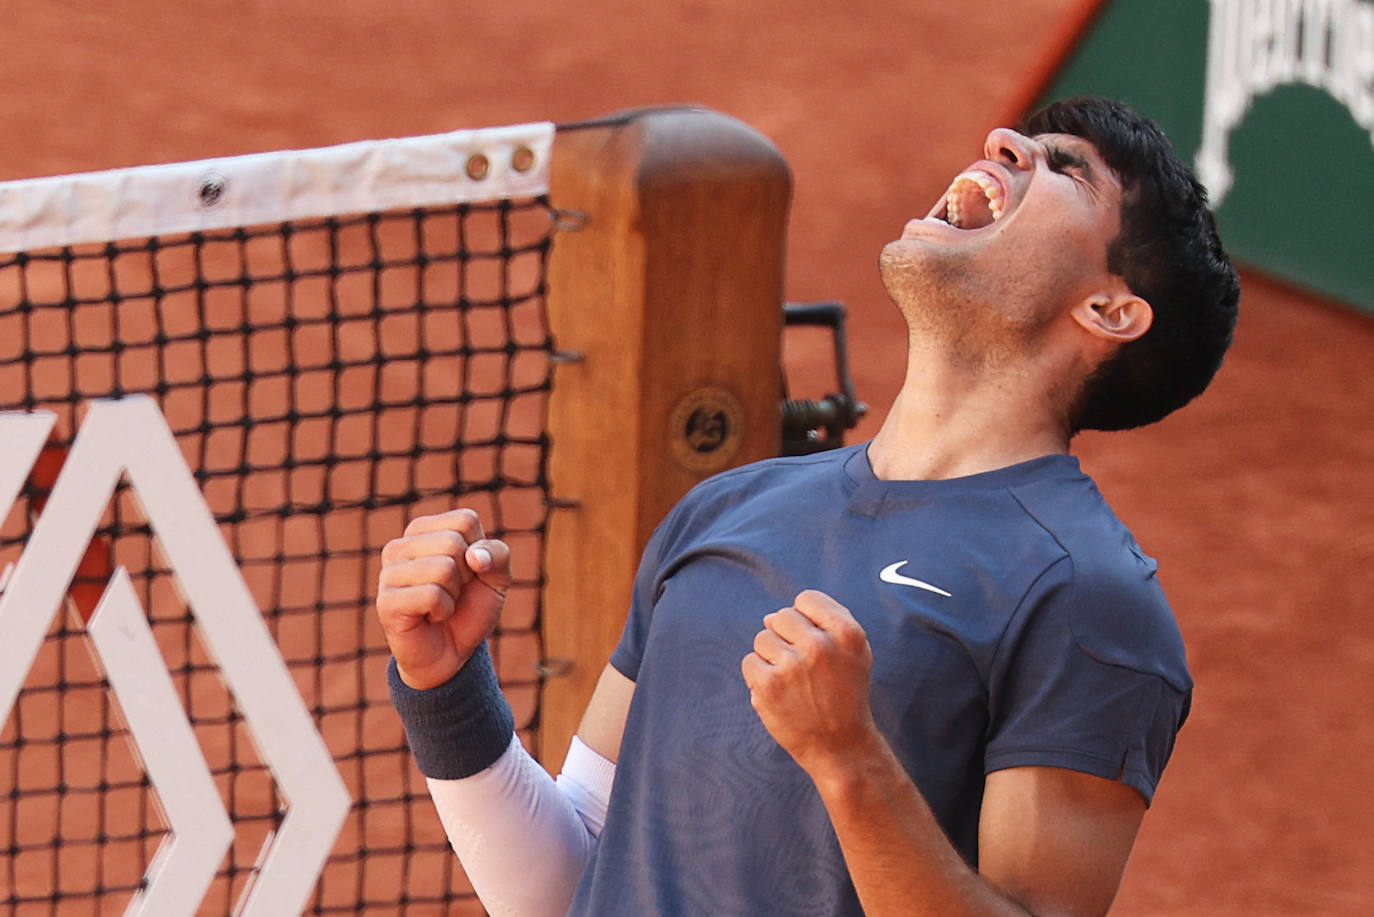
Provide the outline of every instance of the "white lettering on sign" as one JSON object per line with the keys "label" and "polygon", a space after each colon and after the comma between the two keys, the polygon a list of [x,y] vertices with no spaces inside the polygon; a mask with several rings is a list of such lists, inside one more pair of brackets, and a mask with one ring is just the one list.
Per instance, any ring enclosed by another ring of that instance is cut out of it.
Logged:
{"label": "white lettering on sign", "polygon": [[1374,145],[1374,4],[1357,0],[1211,0],[1202,141],[1196,160],[1197,173],[1210,192],[1214,206],[1219,205],[1235,180],[1229,161],[1229,137],[1247,113],[1254,99],[1282,84],[1299,83],[1327,92],[1349,110],[1356,123],[1369,132]]}
{"label": "white lettering on sign", "polygon": [[[62,604],[89,543],[121,478],[128,480],[212,656],[288,806],[278,830],[268,835],[258,859],[258,872],[234,909],[237,917],[292,917],[301,913],[350,807],[348,792],[177,445],[155,402],[144,395],[113,401],[93,401],[34,529],[0,594],[0,724],[8,718],[52,620]],[[178,917],[195,914],[234,833],[126,570],[116,567],[88,625],[88,633],[165,814],[170,831],[145,874],[146,885],[127,906],[124,917]],[[0,506],[8,513],[53,427],[52,413],[0,414]]]}

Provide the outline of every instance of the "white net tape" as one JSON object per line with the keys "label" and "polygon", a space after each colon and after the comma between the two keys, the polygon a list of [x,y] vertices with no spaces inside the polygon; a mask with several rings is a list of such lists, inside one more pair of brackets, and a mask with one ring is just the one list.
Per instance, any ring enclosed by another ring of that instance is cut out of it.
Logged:
{"label": "white net tape", "polygon": [[0,252],[15,252],[86,243],[236,227],[313,217],[542,195],[548,190],[549,160],[555,128],[551,123],[531,124],[390,140],[366,141],[304,151],[284,151],[0,183]]}

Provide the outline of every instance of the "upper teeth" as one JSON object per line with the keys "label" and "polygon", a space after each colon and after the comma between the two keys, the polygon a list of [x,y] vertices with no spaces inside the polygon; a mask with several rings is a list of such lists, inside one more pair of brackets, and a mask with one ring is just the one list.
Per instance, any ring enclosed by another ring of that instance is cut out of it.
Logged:
{"label": "upper teeth", "polygon": [[956,177],[946,195],[946,214],[947,222],[956,227],[962,226],[964,215],[961,211],[960,199],[964,188],[970,184],[975,185],[982,192],[994,222],[1001,218],[1004,207],[1004,200],[1000,186],[984,173],[974,171],[963,173]]}

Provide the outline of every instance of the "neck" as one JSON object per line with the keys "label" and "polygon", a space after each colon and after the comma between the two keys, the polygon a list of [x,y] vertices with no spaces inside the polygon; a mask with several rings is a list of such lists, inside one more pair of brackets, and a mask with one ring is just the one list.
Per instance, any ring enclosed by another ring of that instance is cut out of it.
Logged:
{"label": "neck", "polygon": [[1041,360],[1021,359],[973,364],[951,357],[950,353],[912,343],[904,384],[867,453],[877,477],[888,480],[930,480],[954,478],[994,470],[1045,455],[1068,452],[1069,436],[1062,417],[1053,407],[1063,401],[1050,380],[1064,378]]}

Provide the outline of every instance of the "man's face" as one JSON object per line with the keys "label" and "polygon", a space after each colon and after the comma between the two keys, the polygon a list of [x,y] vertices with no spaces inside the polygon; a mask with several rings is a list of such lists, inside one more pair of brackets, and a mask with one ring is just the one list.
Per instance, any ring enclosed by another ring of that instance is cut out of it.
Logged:
{"label": "man's face", "polygon": [[1050,134],[1029,137],[1000,128],[986,138],[985,157],[963,171],[925,218],[909,221],[899,239],[885,246],[880,262],[885,285],[916,331],[950,334],[974,356],[993,348],[1022,345],[1108,279],[1107,247],[1120,230],[1121,183],[1091,143],[1075,136]]}

